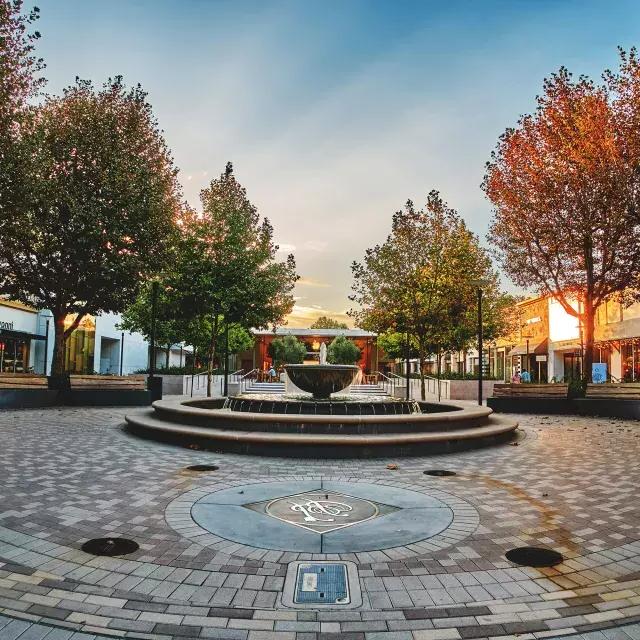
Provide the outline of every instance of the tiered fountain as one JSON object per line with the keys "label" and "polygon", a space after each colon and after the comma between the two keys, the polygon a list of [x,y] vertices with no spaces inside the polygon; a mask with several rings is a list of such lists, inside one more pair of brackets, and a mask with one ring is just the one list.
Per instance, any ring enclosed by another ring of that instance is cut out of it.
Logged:
{"label": "tiered fountain", "polygon": [[410,455],[428,451],[445,451],[484,445],[511,438],[517,426],[516,422],[505,418],[492,416],[490,408],[403,400],[385,395],[376,397],[341,392],[351,386],[359,370],[356,366],[326,364],[326,346],[318,365],[287,365],[285,369],[290,381],[304,393],[287,394],[246,394],[217,399],[161,400],[153,403],[153,409],[125,416],[129,429],[143,435],[200,444],[242,452],[317,457],[369,457],[379,455]]}

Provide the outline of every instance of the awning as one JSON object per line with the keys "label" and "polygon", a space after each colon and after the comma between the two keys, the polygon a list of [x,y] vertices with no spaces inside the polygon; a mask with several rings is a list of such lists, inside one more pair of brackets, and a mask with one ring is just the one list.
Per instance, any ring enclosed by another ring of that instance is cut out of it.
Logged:
{"label": "awning", "polygon": [[574,340],[567,340],[563,341],[553,342],[553,350],[557,352],[558,351],[565,351],[574,352],[582,350],[582,345],[578,342]]}
{"label": "awning", "polygon": [[528,355],[526,353],[539,355],[546,354],[548,349],[548,341],[546,338],[540,341],[529,340],[528,347],[526,341],[517,345],[509,352],[509,356],[515,356]]}
{"label": "awning", "polygon": [[0,339],[4,338],[8,338],[22,340],[26,341],[29,340],[45,340],[46,336],[43,335],[33,334],[26,332],[3,329],[0,329]]}

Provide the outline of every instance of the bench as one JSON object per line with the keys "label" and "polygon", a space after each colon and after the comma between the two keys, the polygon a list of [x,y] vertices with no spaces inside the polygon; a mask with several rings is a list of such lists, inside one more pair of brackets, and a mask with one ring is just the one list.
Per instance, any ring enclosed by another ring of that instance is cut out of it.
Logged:
{"label": "bench", "polygon": [[71,389],[96,390],[146,390],[146,376],[142,375],[118,376],[78,375],[70,375],[70,382]]}
{"label": "bench", "polygon": [[566,398],[568,393],[568,384],[514,383],[494,384],[493,397],[514,398],[520,397],[527,398]]}
{"label": "bench", "polygon": [[48,381],[46,377],[33,374],[19,373],[0,373],[0,389],[48,389]]}
{"label": "bench", "polygon": [[640,400],[640,383],[614,383],[592,384],[587,384],[586,398],[591,399],[613,399]]}

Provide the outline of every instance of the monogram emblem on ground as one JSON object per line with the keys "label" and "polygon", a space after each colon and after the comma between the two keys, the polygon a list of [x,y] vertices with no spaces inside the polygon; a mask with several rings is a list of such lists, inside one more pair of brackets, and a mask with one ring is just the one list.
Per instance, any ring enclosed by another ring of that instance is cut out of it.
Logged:
{"label": "monogram emblem on ground", "polygon": [[332,491],[318,490],[295,495],[280,497],[272,500],[245,505],[246,507],[282,521],[318,533],[325,533],[367,521],[395,510],[395,508],[380,504],[367,500]]}

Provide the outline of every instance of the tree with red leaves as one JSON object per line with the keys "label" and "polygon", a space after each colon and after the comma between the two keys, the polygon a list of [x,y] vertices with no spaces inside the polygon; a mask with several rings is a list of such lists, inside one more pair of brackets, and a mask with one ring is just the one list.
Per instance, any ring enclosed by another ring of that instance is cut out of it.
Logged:
{"label": "tree with red leaves", "polygon": [[553,296],[569,314],[579,318],[583,329],[585,377],[590,382],[593,356],[595,310],[607,299],[614,297],[624,304],[639,296],[640,286],[640,63],[635,49],[627,53],[621,51],[621,63],[617,72],[606,72],[600,85],[582,76],[576,80],[563,68],[546,80],[535,113],[521,116],[515,128],[510,128],[502,135],[487,167],[483,188],[495,209],[489,240],[494,243],[503,269],[516,284],[525,287],[535,286],[541,294]]}

